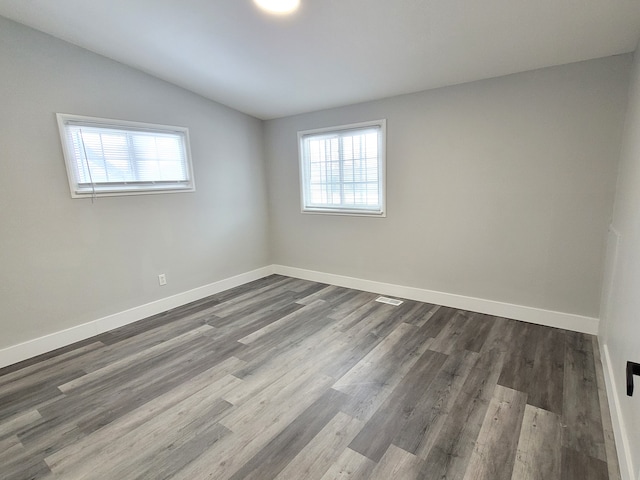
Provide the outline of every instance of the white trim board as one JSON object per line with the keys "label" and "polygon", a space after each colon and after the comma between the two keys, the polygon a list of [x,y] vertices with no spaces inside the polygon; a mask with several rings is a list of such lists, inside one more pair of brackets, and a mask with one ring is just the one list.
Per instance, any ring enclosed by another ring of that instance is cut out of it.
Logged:
{"label": "white trim board", "polygon": [[292,277],[366,291],[413,300],[440,305],[502,317],[594,335],[598,334],[599,319],[595,318],[548,310],[453,294],[368,280],[279,265],[272,265],[273,273]]}
{"label": "white trim board", "polygon": [[634,477],[631,451],[625,426],[622,421],[622,415],[621,406],[608,348],[607,344],[603,344],[600,348],[601,352],[601,358],[606,387],[606,391],[609,402],[609,406],[620,468],[621,480],[640,480],[640,476]]}
{"label": "white trim board", "polygon": [[267,266],[241,274],[139,306],[79,325],[15,345],[0,350],[0,368],[40,355],[108,331],[143,319],[206,297],[244,284],[272,274],[272,266]]}
{"label": "white trim board", "polygon": [[287,276],[350,288],[488,314],[548,326],[571,330],[596,335],[598,331],[598,319],[560,312],[546,310],[471,297],[379,282],[279,265],[270,265],[226,279],[120,312],[92,321],[15,345],[0,350],[0,368],[40,355],[105,332],[143,319],[269,275],[274,273]]}

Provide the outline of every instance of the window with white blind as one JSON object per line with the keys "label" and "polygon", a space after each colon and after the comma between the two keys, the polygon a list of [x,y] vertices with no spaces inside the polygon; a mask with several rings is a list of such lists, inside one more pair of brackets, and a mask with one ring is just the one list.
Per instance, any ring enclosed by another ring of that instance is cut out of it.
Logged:
{"label": "window with white blind", "polygon": [[384,119],[369,122],[298,132],[299,144],[302,212],[358,215],[385,216],[385,139],[386,123]]}
{"label": "window with white blind", "polygon": [[188,132],[187,128],[62,114],[57,114],[63,150],[72,198],[194,191],[195,187],[191,163]]}

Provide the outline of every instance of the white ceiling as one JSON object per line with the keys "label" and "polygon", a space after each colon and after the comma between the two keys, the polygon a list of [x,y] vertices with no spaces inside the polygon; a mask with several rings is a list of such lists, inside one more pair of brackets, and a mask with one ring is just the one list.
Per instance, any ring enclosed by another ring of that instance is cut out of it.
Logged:
{"label": "white ceiling", "polygon": [[544,67],[634,51],[640,35],[640,0],[301,0],[301,7],[292,17],[273,17],[262,12],[249,0],[0,0],[0,14],[9,18],[141,70],[261,119],[273,118]]}

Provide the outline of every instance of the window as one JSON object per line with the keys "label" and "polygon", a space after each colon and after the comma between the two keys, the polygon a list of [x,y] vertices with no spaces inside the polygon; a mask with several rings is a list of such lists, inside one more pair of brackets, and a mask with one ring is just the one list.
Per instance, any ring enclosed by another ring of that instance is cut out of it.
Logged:
{"label": "window", "polygon": [[302,212],[384,216],[385,212],[384,186],[385,170],[385,136],[386,124],[385,120],[322,129],[298,132],[300,155],[300,167],[302,208]]}
{"label": "window", "polygon": [[57,114],[63,150],[72,198],[191,191],[195,191],[190,155],[188,133],[187,128],[61,114]]}

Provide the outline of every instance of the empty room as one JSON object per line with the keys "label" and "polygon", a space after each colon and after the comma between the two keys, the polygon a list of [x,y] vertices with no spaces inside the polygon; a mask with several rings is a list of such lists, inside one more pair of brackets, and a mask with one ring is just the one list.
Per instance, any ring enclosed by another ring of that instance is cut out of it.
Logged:
{"label": "empty room", "polygon": [[512,1],[500,0],[92,0],[0,0],[0,295],[0,479],[431,480],[640,480],[640,4],[637,0]]}

